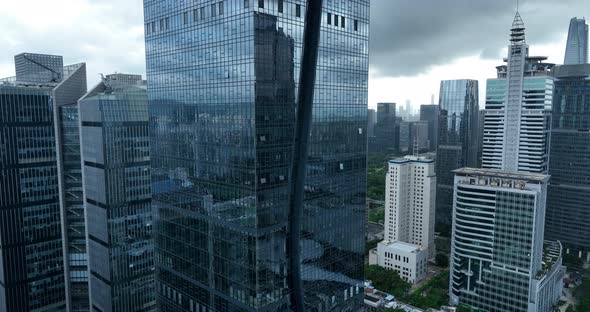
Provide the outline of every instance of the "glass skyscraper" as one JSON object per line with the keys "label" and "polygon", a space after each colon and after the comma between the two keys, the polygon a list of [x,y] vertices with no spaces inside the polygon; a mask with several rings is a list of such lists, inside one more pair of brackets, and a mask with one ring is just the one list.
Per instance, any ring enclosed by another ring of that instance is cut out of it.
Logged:
{"label": "glass skyscraper", "polygon": [[580,64],[584,64],[588,63],[588,39],[589,29],[588,25],[584,19],[574,17],[570,21],[568,36],[566,46],[566,50],[565,55],[564,64],[569,65]]}
{"label": "glass skyscraper", "polygon": [[[289,297],[286,240],[289,225],[288,206],[291,160],[305,12],[305,0],[238,0],[186,2],[167,0],[144,0],[151,141],[153,204],[155,213],[157,293],[158,308],[165,311],[288,311]],[[304,284],[305,302],[310,311],[360,310],[363,302],[363,283],[366,177],[368,51],[369,0],[324,3],[306,182],[302,230],[301,278]]]}
{"label": "glass skyscraper", "polygon": [[389,153],[396,152],[399,148],[399,126],[396,119],[396,103],[378,103],[377,108],[376,117],[377,121],[373,130],[374,136],[371,140],[371,150],[374,151]]}
{"label": "glass skyscraper", "polygon": [[99,84],[79,100],[80,129],[82,153],[84,190],[88,244],[88,263],[91,310],[107,312],[128,311],[155,311],[154,273],[154,251],[152,235],[151,184],[148,125],[147,93],[145,84],[138,75],[115,74],[107,77]]}
{"label": "glass skyscraper", "polygon": [[63,157],[57,135],[61,129],[59,119],[61,107],[73,104],[86,90],[86,75],[84,63],[63,67],[63,58],[59,56],[25,53],[15,56],[16,77],[0,79],[0,311],[65,311],[68,301],[71,277],[65,274],[69,269],[70,263],[65,261],[70,253],[70,234],[61,227],[66,223],[62,218],[61,203],[62,187],[60,174],[63,170]]}
{"label": "glass skyscraper", "polygon": [[441,82],[440,88],[439,105],[438,140],[436,162],[437,188],[436,203],[436,225],[451,226],[453,200],[452,195],[454,176],[453,170],[464,167],[478,167],[477,155],[478,145],[478,116],[479,112],[478,93],[478,80],[446,80]]}
{"label": "glass skyscraper", "polygon": [[431,150],[436,150],[438,139],[438,128],[440,112],[439,109],[439,105],[420,105],[420,121],[428,121],[428,148]]}
{"label": "glass skyscraper", "polygon": [[550,239],[558,239],[568,247],[578,251],[590,252],[590,158],[590,64],[584,65],[571,65],[557,66],[554,71],[555,83],[555,92],[553,101],[549,172],[551,178],[548,190],[546,237]]}

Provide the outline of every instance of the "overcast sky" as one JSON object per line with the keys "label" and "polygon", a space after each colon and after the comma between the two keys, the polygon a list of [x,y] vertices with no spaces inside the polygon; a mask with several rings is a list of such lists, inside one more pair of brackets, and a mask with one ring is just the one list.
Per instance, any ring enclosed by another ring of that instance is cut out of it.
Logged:
{"label": "overcast sky", "polygon": [[[495,66],[501,65],[508,43],[509,30],[516,10],[516,0],[371,0],[371,24],[369,106],[374,107],[378,101],[391,101],[403,104],[409,99],[414,107],[429,103],[433,93],[437,104],[440,80],[468,78],[480,80],[480,103],[483,98],[486,78],[495,76]],[[87,62],[89,87],[98,82],[99,73],[123,72],[145,74],[143,33],[142,0],[30,0],[14,1],[0,0],[0,77],[14,76],[13,56],[24,51],[63,55],[65,63]],[[551,62],[562,63],[570,17],[590,15],[590,0],[521,0],[520,11],[525,23],[527,41],[531,46],[531,54],[548,56]]]}

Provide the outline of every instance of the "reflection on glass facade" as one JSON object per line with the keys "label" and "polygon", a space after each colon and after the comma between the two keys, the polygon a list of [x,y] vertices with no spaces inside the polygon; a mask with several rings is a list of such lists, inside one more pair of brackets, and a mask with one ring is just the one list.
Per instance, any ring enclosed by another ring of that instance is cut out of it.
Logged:
{"label": "reflection on glass facade", "polygon": [[478,148],[478,122],[479,114],[478,91],[478,80],[447,80],[441,82],[439,101],[438,143],[437,147],[436,168],[437,180],[436,221],[437,225],[451,225],[453,199],[452,195],[453,191],[454,175],[453,170],[464,167],[479,167],[477,158]]}
{"label": "reflection on glass facade", "polygon": [[[194,3],[171,0],[145,0],[146,44],[150,115],[151,147],[156,239],[157,307],[163,311],[288,311],[289,290],[286,281],[288,275],[285,245],[288,222],[288,196],[297,92],[305,11],[305,1],[233,0]],[[304,220],[302,226],[302,276],[306,304],[311,311],[359,310],[363,300],[364,217],[366,189],[367,85],[368,67],[368,0],[345,3],[325,2],[324,7],[305,193]]]}
{"label": "reflection on glass facade", "polygon": [[551,178],[549,187],[546,234],[548,239],[558,239],[568,247],[584,251],[590,251],[590,177],[590,65],[569,65],[565,66],[557,66],[555,70],[555,91],[553,103],[549,171]]}
{"label": "reflection on glass facade", "polygon": [[90,277],[90,303],[93,311],[155,311],[154,272],[154,251],[152,237],[151,193],[147,95],[145,85],[138,84],[132,85],[107,78],[87,94],[79,101],[81,128],[81,138],[88,247],[88,262]]}

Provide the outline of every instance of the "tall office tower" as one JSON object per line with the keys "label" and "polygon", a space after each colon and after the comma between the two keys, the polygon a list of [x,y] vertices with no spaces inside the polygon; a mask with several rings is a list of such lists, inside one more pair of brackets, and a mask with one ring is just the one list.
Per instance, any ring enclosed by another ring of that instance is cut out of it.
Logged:
{"label": "tall office tower", "polygon": [[406,153],[410,153],[411,151],[411,123],[407,121],[400,121],[398,122],[399,128],[399,132],[398,141],[399,147],[398,151],[401,152]]}
{"label": "tall office tower", "polygon": [[555,92],[553,102],[549,173],[551,177],[548,193],[546,233],[546,238],[560,240],[564,245],[578,251],[586,252],[585,257],[589,257],[590,247],[590,208],[589,204],[590,200],[590,147],[590,83],[590,64],[583,65],[571,65],[557,66],[554,72],[555,80]]}
{"label": "tall office tower", "polygon": [[588,41],[589,27],[584,18],[580,19],[575,17],[570,20],[568,36],[565,55],[564,64],[569,65],[581,64],[585,64],[589,62],[588,55]]}
{"label": "tall office tower", "polygon": [[429,125],[427,121],[414,121],[410,123],[409,143],[408,152],[410,154],[417,154],[421,151],[427,150],[429,146],[428,142],[429,130]]}
{"label": "tall office tower", "polygon": [[70,285],[77,283],[74,276],[68,275],[73,263],[66,260],[72,254],[73,238],[68,230],[62,227],[69,220],[62,220],[61,202],[64,191],[60,173],[64,172],[64,158],[57,140],[60,129],[58,119],[61,107],[74,103],[86,90],[86,79],[85,64],[80,64],[63,67],[63,58],[59,56],[25,53],[15,56],[17,68],[15,77],[0,80],[0,311],[59,311],[67,309]]}
{"label": "tall office tower", "polygon": [[141,85],[141,76],[137,76],[137,80],[126,80],[122,82],[108,76],[79,100],[79,112],[81,127],[81,139],[84,193],[86,211],[90,299],[91,311],[154,311],[156,307],[155,294],[154,247],[152,237],[151,187],[147,95],[145,84]]}
{"label": "tall office tower", "polygon": [[363,281],[366,180],[366,152],[369,1],[341,2],[324,2],[321,36],[328,39],[320,42],[303,212],[301,250],[301,275],[289,270],[287,264],[293,254],[285,248],[289,228],[296,225],[288,218],[291,159],[304,20],[306,12],[305,1],[231,0],[210,2],[147,0],[143,2],[145,11],[148,93],[150,112],[153,200],[156,217],[156,262],[158,307],[164,311],[196,311],[203,308],[214,311],[287,311],[291,290],[287,285],[287,278],[302,279],[305,303],[309,309],[326,311],[361,308],[363,301]]}
{"label": "tall office tower", "polygon": [[464,167],[478,167],[477,157],[478,143],[477,135],[478,129],[478,113],[479,109],[478,96],[478,81],[474,80],[441,80],[439,101],[440,111],[438,136],[436,170],[437,180],[436,225],[450,228],[452,219],[453,191],[454,175],[452,171]]}
{"label": "tall office tower", "polygon": [[368,122],[367,135],[370,137],[374,136],[374,128],[377,122],[377,113],[375,109],[368,109]]}
{"label": "tall office tower", "polygon": [[440,114],[439,109],[439,105],[421,105],[420,110],[420,121],[428,121],[428,148],[433,151],[436,150],[438,139],[438,132],[439,116]]}
{"label": "tall office tower", "polygon": [[558,242],[543,241],[543,235],[547,181],[549,176],[536,173],[514,173],[492,169],[461,168],[456,171],[454,190],[455,196],[451,261],[450,300],[453,305],[466,304],[474,308],[492,312],[550,312],[560,298],[565,270],[562,265],[561,246]]}
{"label": "tall office tower", "polygon": [[517,12],[511,29],[510,44],[508,50],[507,65],[497,66],[497,79],[487,79],[486,110],[482,162],[482,168],[498,169],[514,172],[524,172],[547,173],[548,151],[549,124],[553,90],[553,79],[550,74],[554,64],[544,63],[546,57],[529,57],[529,48],[525,40],[525,26],[520,16]]}
{"label": "tall office tower", "polygon": [[375,137],[371,145],[374,145],[373,150],[386,153],[392,153],[398,151],[398,142],[397,138],[399,129],[396,123],[396,103],[378,103],[377,110],[377,122],[374,128],[374,135]]}
{"label": "tall office tower", "polygon": [[430,257],[434,257],[434,228],[436,177],[434,169],[434,161],[425,157],[408,156],[390,161],[386,179],[385,216],[385,232],[384,239],[391,242],[399,241],[417,245],[428,251]]}

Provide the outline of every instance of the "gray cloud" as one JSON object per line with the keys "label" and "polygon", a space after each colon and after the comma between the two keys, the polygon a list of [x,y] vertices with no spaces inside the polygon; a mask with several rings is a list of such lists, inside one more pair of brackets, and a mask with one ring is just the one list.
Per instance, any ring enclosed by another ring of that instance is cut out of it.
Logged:
{"label": "gray cloud", "polygon": [[82,62],[87,62],[89,87],[98,82],[100,73],[108,74],[116,71],[130,73],[145,74],[145,60],[143,32],[143,19],[142,0],[56,0],[40,3],[34,13],[23,4],[11,4],[0,10],[0,47],[0,76],[14,75],[13,55],[23,52],[31,52],[64,55],[64,63],[68,64]]}
{"label": "gray cloud", "polygon": [[[371,32],[370,53],[371,69],[374,77],[390,77],[413,76],[426,72],[433,66],[447,64],[460,57],[478,55],[482,58],[498,60],[502,57],[501,52],[508,43],[508,32],[515,10],[515,0],[371,0]],[[27,5],[28,1],[9,1],[0,11],[0,77],[14,74],[13,55],[23,52],[35,52],[64,55],[66,63],[87,62],[90,85],[98,81],[98,73],[124,72],[145,74],[142,0],[64,0],[40,1],[35,3],[36,10],[30,10]],[[534,45],[555,42],[567,31],[569,19],[576,15],[590,14],[590,7],[585,0],[522,0],[521,12],[527,28],[527,40]],[[532,50],[533,54],[543,53]],[[563,60],[550,60],[557,63]]]}
{"label": "gray cloud", "polygon": [[[413,76],[427,72],[432,66],[447,64],[460,57],[477,56],[483,59],[501,59],[501,52],[508,44],[509,29],[515,13],[516,1],[512,0],[371,0],[370,66],[374,77],[390,77]],[[554,42],[567,32],[570,18],[577,15],[590,14],[590,6],[586,0],[522,0],[520,10],[527,29],[527,41],[531,44],[544,44]],[[531,50],[532,55],[543,52]],[[564,60],[549,60],[558,63]]]}

